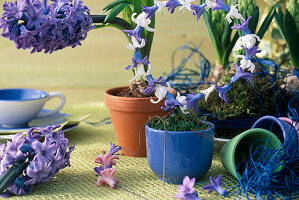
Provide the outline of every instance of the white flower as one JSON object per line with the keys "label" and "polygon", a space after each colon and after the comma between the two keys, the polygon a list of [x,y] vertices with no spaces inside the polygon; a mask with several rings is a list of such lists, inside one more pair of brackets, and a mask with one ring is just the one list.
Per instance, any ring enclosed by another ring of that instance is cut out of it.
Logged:
{"label": "white flower", "polygon": [[183,105],[181,106],[180,107],[181,111],[185,114],[186,114],[190,113],[187,111],[188,109],[187,105],[186,96],[181,96],[179,92],[177,92],[177,95],[176,100],[181,104]]}
{"label": "white flower", "polygon": [[169,1],[157,1],[155,0],[154,3],[158,6],[158,10],[161,14],[163,11],[163,10],[166,6],[166,3]]}
{"label": "white flower", "polygon": [[214,8],[216,5],[216,3],[211,1],[212,0],[206,0],[207,7],[210,8]]}
{"label": "white flower", "polygon": [[231,7],[229,12],[226,16],[225,19],[230,23],[232,22],[231,17],[235,17],[237,19],[242,19],[244,22],[245,20],[241,14],[239,13],[237,8],[235,8],[239,5],[235,5]]}
{"label": "white flower", "polygon": [[133,35],[131,38],[132,43],[129,43],[127,47],[128,48],[132,50],[135,50],[137,48],[143,48],[146,44],[145,39],[141,39],[143,40],[139,43],[139,42]]}
{"label": "white flower", "polygon": [[244,55],[235,55],[236,58],[241,58],[240,62],[240,66],[243,70],[247,69],[252,73],[253,73],[255,69],[255,65],[250,61],[252,60],[246,60]]}
{"label": "white flower", "polygon": [[155,101],[152,99],[150,99],[151,103],[154,103],[155,104],[160,102],[166,95],[168,91],[168,89],[169,87],[170,89],[170,85],[167,81],[167,84],[168,88],[166,87],[159,84],[156,84],[156,90],[155,95],[158,99],[159,100]]}
{"label": "white flower", "polygon": [[191,4],[189,4],[195,0],[178,0],[179,2],[182,6],[181,5],[179,12],[180,10],[180,12],[184,10],[182,9],[186,9],[192,11],[194,11],[190,8],[191,6]]}
{"label": "white flower", "polygon": [[211,85],[209,88],[204,90],[200,91],[203,95],[204,94],[206,102],[207,102],[209,95],[215,90],[215,86],[217,85]]}
{"label": "white flower", "polygon": [[237,41],[234,48],[234,51],[236,51],[243,48],[241,47],[244,46],[244,47],[249,49],[253,47],[256,43],[258,39],[259,42],[260,40],[261,42],[260,37],[255,34],[247,34],[247,35],[240,37]]}
{"label": "white flower", "polygon": [[134,78],[129,81],[131,82],[137,80],[141,78],[145,80],[146,80],[146,76],[147,76],[151,73],[152,67],[149,63],[148,67],[148,71],[146,72],[145,73],[144,64],[140,63],[137,66],[135,73],[135,74]]}
{"label": "white flower", "polygon": [[149,27],[149,25],[151,22],[152,21],[148,18],[146,18],[147,14],[145,12],[141,12],[143,13],[139,14],[136,18],[134,17],[138,14],[137,13],[133,13],[131,19],[131,20],[137,24],[137,26],[141,26],[143,27],[150,32],[154,32],[156,30],[154,29]]}

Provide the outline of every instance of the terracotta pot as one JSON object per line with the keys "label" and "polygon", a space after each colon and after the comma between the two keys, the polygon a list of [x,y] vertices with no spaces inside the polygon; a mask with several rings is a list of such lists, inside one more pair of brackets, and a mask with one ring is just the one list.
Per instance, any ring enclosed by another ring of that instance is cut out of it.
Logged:
{"label": "terracotta pot", "polygon": [[[158,104],[154,104],[150,102],[151,98],[157,101],[157,98],[150,97],[144,98],[121,97],[112,95],[113,93],[118,92],[129,87],[119,87],[117,88],[108,89],[104,94],[105,104],[109,109],[113,126],[115,131],[116,137],[119,145],[125,148],[134,153],[137,152],[139,145],[139,133],[142,128],[146,123],[149,118],[157,115],[162,116],[166,114],[164,111],[163,113],[160,107],[164,105],[164,101],[159,102]],[[136,154],[132,154],[122,149],[122,153],[127,156],[142,157],[146,157],[146,146],[145,133],[143,128],[141,135],[141,146],[140,151]]]}

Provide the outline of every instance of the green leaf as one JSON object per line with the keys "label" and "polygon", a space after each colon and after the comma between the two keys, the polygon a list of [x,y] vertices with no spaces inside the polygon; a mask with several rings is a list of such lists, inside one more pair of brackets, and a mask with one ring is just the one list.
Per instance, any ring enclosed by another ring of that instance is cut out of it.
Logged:
{"label": "green leaf", "polygon": [[23,171],[23,169],[24,171],[29,164],[31,162],[27,160],[23,162],[17,162],[13,164],[13,166],[8,169],[7,170],[0,178],[0,194],[2,194],[9,185],[15,181],[15,180],[18,176],[22,175]]}
{"label": "green leaf", "polygon": [[258,26],[259,16],[259,10],[258,6],[254,9],[253,13],[252,18],[250,22],[248,27],[251,32],[251,33],[255,33],[256,32],[257,24]]}
{"label": "green leaf", "polygon": [[207,28],[215,51],[217,60],[220,62],[221,62],[221,57],[223,48],[222,48],[220,40],[217,34],[217,32],[211,20],[211,15],[205,10],[203,13],[204,19],[206,23]]}
{"label": "green leaf", "polygon": [[221,40],[222,47],[223,46],[225,47],[229,44],[232,31],[231,26],[226,20],[224,30],[223,29],[223,34]]}
{"label": "green leaf", "polygon": [[[275,21],[278,26],[279,31],[286,42],[287,38],[286,40],[286,35],[283,24],[283,14],[280,6],[280,4],[278,8],[278,12],[279,13],[275,12]],[[281,14],[280,12],[281,10]]]}
{"label": "green leaf", "polygon": [[229,63],[229,57],[231,53],[233,48],[239,37],[239,35],[237,31],[234,36],[233,37],[233,38],[225,50],[223,54],[221,62],[223,66]]}
{"label": "green leaf", "polygon": [[113,7],[109,13],[107,15],[103,23],[106,24],[104,23],[108,23],[116,17],[123,9],[129,5],[129,2],[126,1],[126,2],[121,3]]}
{"label": "green leaf", "polygon": [[117,5],[123,2],[129,2],[126,0],[117,0],[113,2],[104,7],[103,9],[106,13],[108,11]]}
{"label": "green leaf", "polygon": [[[117,25],[122,27],[122,30],[127,30],[131,28],[129,23],[126,21],[120,18],[116,17],[115,18],[111,20],[110,24],[112,24]],[[93,22],[94,23],[103,23],[105,19],[108,16],[104,15],[91,15]]]}
{"label": "green leaf", "polygon": [[[131,27],[132,30],[136,25],[135,24],[131,19],[132,13],[133,13],[131,8],[130,7],[129,5],[128,7],[124,8],[122,12],[124,13],[122,13],[123,15],[123,19],[129,23]],[[131,3],[130,5],[132,5]]]}
{"label": "green leaf", "polygon": [[264,20],[258,32],[257,33],[258,36],[262,39],[262,38],[268,29],[274,17],[276,12],[275,11],[275,6],[272,6],[272,7]]}
{"label": "green leaf", "polygon": [[283,20],[283,26],[285,31],[286,37],[287,40],[286,40],[290,53],[291,60],[293,64],[297,67],[299,67],[299,50],[298,46],[299,42],[299,35],[298,35],[295,22],[292,16],[288,10],[286,10],[285,13]]}

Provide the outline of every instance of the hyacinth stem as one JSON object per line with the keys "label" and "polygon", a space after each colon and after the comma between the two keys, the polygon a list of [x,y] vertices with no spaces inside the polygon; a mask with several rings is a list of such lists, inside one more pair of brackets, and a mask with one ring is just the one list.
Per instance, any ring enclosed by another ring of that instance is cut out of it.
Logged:
{"label": "hyacinth stem", "polygon": [[2,194],[9,185],[14,182],[17,177],[20,176],[29,164],[32,159],[31,160],[29,156],[26,161],[22,162],[15,162],[13,166],[8,169],[0,178],[0,194]]}

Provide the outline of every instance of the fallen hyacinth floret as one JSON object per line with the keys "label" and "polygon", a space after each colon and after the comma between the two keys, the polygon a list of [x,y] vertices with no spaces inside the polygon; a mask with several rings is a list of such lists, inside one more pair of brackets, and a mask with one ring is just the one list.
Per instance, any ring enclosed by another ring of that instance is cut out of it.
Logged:
{"label": "fallen hyacinth floret", "polygon": [[210,193],[214,191],[218,192],[221,196],[226,196],[227,192],[226,190],[222,188],[222,184],[221,177],[222,179],[222,174],[220,174],[215,180],[214,177],[210,176],[210,182],[212,183],[203,187],[203,190],[208,190],[208,193]]}
{"label": "fallen hyacinth floret", "polygon": [[0,194],[3,196],[18,195],[18,196],[31,193],[33,185],[44,184],[48,182],[52,177],[62,169],[70,165],[70,155],[75,147],[69,145],[68,139],[64,137],[64,133],[62,131],[56,132],[54,131],[61,126],[59,125],[55,126],[50,126],[44,129],[38,128],[32,128],[27,131],[26,135],[23,136],[22,132],[15,134],[11,142],[7,140],[6,149],[4,144],[0,146]]}
{"label": "fallen hyacinth floret", "polygon": [[0,26],[3,30],[2,36],[13,41],[18,49],[32,49],[31,53],[44,51],[46,53],[51,53],[69,46],[74,47],[81,45],[81,41],[85,39],[88,31],[93,29],[92,23],[93,23],[88,9],[81,0],[69,0],[52,0],[52,3],[48,5],[48,0],[43,0],[42,2],[39,0],[19,0],[14,3],[10,2],[4,2],[3,7],[4,11],[0,20]]}
{"label": "fallen hyacinth floret", "polygon": [[185,200],[183,199],[190,200],[199,200],[198,195],[199,194],[195,191],[194,186],[195,182],[195,178],[190,179],[188,176],[185,176],[183,180],[183,184],[178,186],[178,191],[179,191],[175,197],[176,199]]}
{"label": "fallen hyacinth floret", "polygon": [[120,158],[116,155],[114,154],[117,153],[120,149],[121,151],[121,147],[116,147],[116,145],[112,143],[110,143],[110,149],[108,153],[103,156],[104,155],[100,155],[95,159],[95,163],[101,164],[99,165],[101,166],[93,168],[97,174],[95,175],[99,177],[97,182],[97,186],[101,186],[103,184],[108,184],[111,188],[116,189],[117,186],[116,185],[120,182],[114,177],[114,173],[117,171],[111,167],[114,165],[116,165],[116,163],[115,159],[119,159]]}

